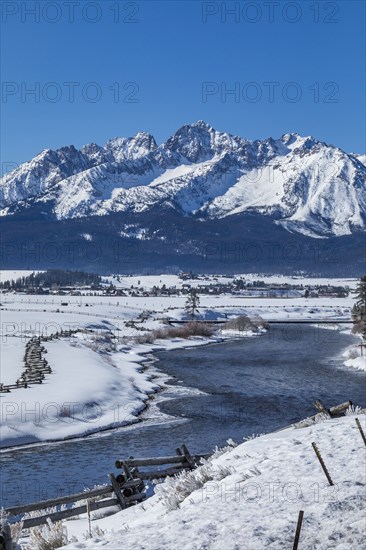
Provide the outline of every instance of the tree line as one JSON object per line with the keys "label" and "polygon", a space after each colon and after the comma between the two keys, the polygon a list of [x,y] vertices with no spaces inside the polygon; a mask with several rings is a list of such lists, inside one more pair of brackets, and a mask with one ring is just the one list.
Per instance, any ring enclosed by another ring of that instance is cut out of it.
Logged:
{"label": "tree line", "polygon": [[101,284],[102,280],[101,276],[96,274],[82,271],[73,271],[57,269],[54,269],[43,272],[34,272],[29,275],[20,277],[15,280],[14,279],[5,281],[0,283],[0,288],[6,290],[18,290],[45,288],[75,286],[98,286]]}

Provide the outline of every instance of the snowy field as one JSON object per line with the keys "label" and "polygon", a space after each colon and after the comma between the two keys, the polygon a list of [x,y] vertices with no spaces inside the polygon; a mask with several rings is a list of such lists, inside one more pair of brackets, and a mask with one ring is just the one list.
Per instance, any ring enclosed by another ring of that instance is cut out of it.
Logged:
{"label": "snowy field", "polygon": [[357,279],[353,278],[331,278],[333,279],[318,277],[319,278],[281,275],[251,274],[246,273],[244,274],[236,274],[235,276],[219,275],[211,275],[197,279],[182,280],[178,275],[170,274],[152,275],[154,276],[142,275],[120,276],[114,275],[104,278],[108,281],[113,283],[116,287],[123,288],[128,288],[132,285],[147,288],[151,288],[155,285],[161,286],[163,283],[167,286],[175,286],[181,289],[183,285],[188,283],[192,286],[204,285],[208,285],[216,282],[221,283],[226,283],[234,278],[243,278],[247,281],[251,282],[260,280],[269,283],[316,285],[325,285],[329,284],[343,286],[347,285],[351,288],[356,287]]}
{"label": "snowy field", "polygon": [[[355,415],[351,412],[344,418],[305,423],[235,444],[231,443],[195,471],[157,485],[155,495],[143,503],[107,517],[98,512],[92,514],[90,539],[88,519],[83,516],[64,522],[65,549],[107,549],[170,550],[252,550],[292,548],[299,510],[305,511],[299,550],[333,550],[366,549],[363,539],[366,473],[364,445],[355,423]],[[42,383],[0,394],[1,419],[0,442],[1,447],[75,437],[137,421],[139,414],[150,401],[150,397],[166,383],[167,376],[155,369],[152,354],[156,350],[193,346],[239,336],[235,332],[221,329],[211,338],[196,337],[188,339],[158,340],[150,344],[137,343],[136,337],[165,326],[162,322],[167,317],[178,320],[186,318],[184,308],[186,297],[75,296],[4,294],[1,298],[1,350],[0,383],[13,384],[22,371],[25,344],[34,335],[48,335],[67,329],[79,330],[75,334],[42,343],[47,351],[46,358],[53,370]],[[228,295],[201,295],[199,311],[200,318],[211,320],[247,315],[273,320],[314,319],[350,319],[354,297],[338,298],[260,298]],[[180,286],[185,283],[173,275],[111,278],[115,285],[127,289],[132,285],[149,289],[155,285]],[[343,352],[346,366],[366,370],[366,361],[356,344]],[[330,488],[310,444],[317,442],[335,484]],[[356,280],[295,280],[299,284],[327,284],[355,286]],[[351,331],[351,324],[338,324],[322,325],[330,330]],[[34,544],[27,536],[20,540],[22,549]],[[357,414],[366,430],[364,411],[356,410]],[[285,282],[284,277],[271,277],[271,282]],[[147,318],[141,322],[138,315],[148,311]],[[270,278],[253,275],[253,280]],[[201,279],[188,284],[204,284]],[[252,331],[243,337],[256,336]],[[135,326],[125,324],[136,320]]]}
{"label": "snowy field", "polygon": [[[43,383],[0,394],[1,420],[0,445],[4,446],[66,438],[89,433],[135,421],[151,395],[164,384],[164,376],[155,370],[151,363],[146,369],[141,365],[146,355],[155,349],[168,349],[190,345],[201,345],[207,342],[235,336],[230,332],[219,332],[209,339],[198,337],[189,339],[157,340],[152,344],[138,344],[133,338],[146,335],[151,330],[164,327],[161,320],[166,317],[178,319],[186,318],[184,307],[186,297],[72,296],[10,294],[4,293],[1,299],[1,337],[2,341],[0,383],[13,384],[23,370],[22,359],[27,341],[34,335],[47,335],[70,329],[92,329],[92,333],[79,332],[74,336],[44,343],[48,353],[47,358],[53,372],[47,375]],[[340,298],[249,298],[238,295],[201,295],[199,313],[201,318],[209,320],[229,318],[241,315],[259,315],[265,319],[277,320],[306,319],[350,319],[354,297]],[[132,284],[150,288],[156,284],[176,285],[184,283],[173,274],[160,276],[120,277],[120,286],[129,288]],[[366,370],[365,357],[359,356],[359,347],[345,350],[346,365]],[[327,280],[330,284],[355,285],[355,280]],[[139,322],[138,317],[144,310],[150,312],[145,322]],[[350,330],[351,325],[338,325],[337,330]],[[125,325],[130,320],[138,321],[134,327]],[[308,280],[297,279],[297,283],[310,284]],[[2,280],[10,278],[3,271]],[[274,277],[270,279],[284,281],[282,277]],[[253,275],[253,281],[261,276]]]}
{"label": "snowy field", "polygon": [[[365,506],[366,462],[365,447],[355,422],[355,414],[341,418],[322,421],[308,427],[290,428],[247,441],[216,455],[195,471],[157,486],[155,496],[140,504],[103,519],[95,519],[91,521],[93,538],[88,540],[88,519],[84,518],[66,522],[68,541],[75,541],[64,547],[71,550],[104,548],[114,550],[125,548],[151,550],[174,550],[178,549],[205,550],[280,550],[292,548],[299,510],[304,510],[304,515],[299,546],[300,550],[365,550]],[[312,441],[317,443],[335,486],[329,486],[311,445]],[[365,415],[356,411],[364,430],[366,431]]]}
{"label": "snowy field", "polygon": [[23,367],[24,346],[22,345],[21,338],[9,336],[9,337],[3,340],[0,347],[0,382],[6,384],[12,384],[21,374]]}

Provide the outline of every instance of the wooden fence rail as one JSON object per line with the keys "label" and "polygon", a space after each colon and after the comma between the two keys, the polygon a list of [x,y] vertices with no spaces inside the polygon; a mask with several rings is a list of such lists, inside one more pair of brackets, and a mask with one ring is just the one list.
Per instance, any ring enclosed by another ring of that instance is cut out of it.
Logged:
{"label": "wooden fence rail", "polygon": [[[134,476],[140,478],[142,481],[147,480],[161,479],[167,477],[173,476],[182,472],[182,471],[194,469],[199,464],[202,459],[207,459],[211,454],[207,454],[191,455],[185,445],[183,445],[176,450],[177,455],[154,458],[138,458],[138,459],[131,457],[125,460],[116,460],[115,467],[124,470],[124,476],[127,480],[130,479]],[[139,467],[165,466],[168,465],[174,465],[167,468],[155,470],[140,471]]]}
{"label": "wooden fence rail", "polygon": [[[21,505],[6,509],[10,523],[22,520],[22,528],[26,529],[47,523],[48,518],[53,522],[87,513],[88,509],[92,511],[115,506],[123,509],[142,501],[146,498],[144,480],[159,479],[174,475],[182,471],[194,469],[202,458],[208,458],[208,454],[191,456],[186,446],[182,445],[177,451],[177,455],[164,457],[136,459],[132,457],[123,461],[116,461],[116,467],[124,469],[124,474],[120,474],[115,477],[113,473],[109,474],[110,484],[94,489],[81,492],[71,495],[65,495],[29,504]],[[139,471],[138,467],[165,466],[174,465],[162,470],[146,471]],[[22,518],[26,514],[42,511],[38,516]],[[67,504],[67,509],[50,511],[51,508],[60,507]],[[80,504],[76,504],[81,501],[87,501]]]}
{"label": "wooden fence rail", "polygon": [[[26,529],[38,526],[44,524],[49,520],[53,522],[60,521],[81,514],[85,514],[87,511],[87,504],[52,513],[46,514],[42,516],[29,518],[23,520],[23,529]],[[118,500],[115,498],[110,498],[110,499],[93,502],[92,500],[89,504],[89,509],[92,511],[98,510],[103,508],[115,506],[119,504]]]}
{"label": "wooden fence rail", "polygon": [[7,509],[6,512],[11,515],[15,516],[38,510],[46,509],[52,507],[63,504],[67,504],[71,502],[75,502],[86,499],[90,499],[94,497],[98,497],[110,494],[113,492],[113,487],[109,485],[88,491],[78,493],[73,495],[63,496],[58,497],[51,499],[25,505],[22,505]]}
{"label": "wooden fence rail", "polygon": [[[171,464],[188,464],[186,456],[182,455],[175,455],[173,456],[168,456],[164,457],[152,458],[129,459],[122,461],[118,460],[115,464],[117,468],[122,468],[124,463],[130,467],[158,466],[162,465]],[[192,457],[195,463],[198,464],[201,458],[207,458],[211,455],[207,454],[202,454],[200,455],[193,455]]]}
{"label": "wooden fence rail", "polygon": [[334,417],[341,416],[345,413],[347,409],[353,405],[352,401],[348,401],[340,404],[339,405],[328,408],[325,407],[323,403],[319,400],[316,400],[314,404],[315,408],[317,408],[319,412],[325,413],[326,414],[331,417]]}
{"label": "wooden fence rail", "polygon": [[[39,502],[12,507],[5,510],[9,517],[10,524],[21,520],[23,529],[31,528],[46,523],[48,519],[56,521],[87,513],[88,510],[93,511],[109,507],[117,506],[123,509],[140,502],[146,498],[144,481],[165,478],[187,470],[192,470],[198,466],[202,459],[208,459],[211,454],[201,454],[191,455],[185,444],[176,449],[176,455],[150,458],[138,458],[130,457],[125,460],[116,460],[115,467],[124,471],[120,475],[109,474],[110,484],[94,489],[81,492],[67,496],[61,496]],[[332,417],[343,415],[352,404],[351,400],[334,407],[326,408],[320,401],[316,401],[315,406],[318,410]],[[37,517],[21,518],[26,514],[39,511],[45,511]],[[58,507],[63,505],[70,505],[67,509],[49,512],[50,508]],[[314,442],[313,446],[325,472],[319,452]],[[5,545],[0,539],[0,548]],[[75,504],[81,501],[87,501],[79,505]],[[140,468],[148,468],[140,472]],[[5,537],[4,531],[0,536]]]}
{"label": "wooden fence rail", "polygon": [[[12,524],[17,521],[23,521],[22,529],[30,528],[47,523],[48,518],[53,522],[58,521],[78,515],[83,514],[87,512],[87,505],[83,504],[75,507],[75,503],[82,500],[88,501],[89,509],[92,511],[114,506],[118,506],[123,509],[137,502],[141,502],[147,496],[137,490],[137,489],[142,480],[138,479],[133,482],[128,484],[131,494],[124,496],[120,488],[120,484],[114,485],[114,484],[88,491],[72,495],[59,497],[39,502],[15,507],[7,509],[6,513],[10,515],[9,520]],[[39,516],[22,519],[20,517],[27,513],[38,511],[43,510],[45,514],[40,514]],[[51,508],[62,505],[73,505],[73,507],[63,510],[51,512],[47,511]],[[115,497],[103,498],[109,496],[115,492]],[[102,500],[92,500],[95,498],[102,498]]]}

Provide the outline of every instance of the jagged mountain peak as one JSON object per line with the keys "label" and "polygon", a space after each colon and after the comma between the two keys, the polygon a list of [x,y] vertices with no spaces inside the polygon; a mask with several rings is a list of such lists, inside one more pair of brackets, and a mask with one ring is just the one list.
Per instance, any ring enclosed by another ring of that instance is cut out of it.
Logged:
{"label": "jagged mountain peak", "polygon": [[115,161],[120,162],[125,160],[138,158],[143,156],[156,149],[157,145],[155,139],[151,134],[144,132],[138,132],[135,136],[126,138],[124,137],[117,137],[107,141],[105,148],[113,154]]}
{"label": "jagged mountain peak", "polygon": [[93,142],[90,143],[85,145],[79,150],[82,152],[86,154],[90,153],[94,153],[103,150],[103,147]]}
{"label": "jagged mountain peak", "polygon": [[190,162],[196,163],[204,161],[216,155],[220,155],[225,152],[238,151],[244,148],[248,141],[228,133],[218,131],[208,124],[201,120],[195,123],[184,125],[177,130],[162,146],[173,151],[181,155]]}
{"label": "jagged mountain peak", "polygon": [[290,132],[282,135],[281,138],[282,142],[287,144],[291,144],[297,140],[297,139],[302,137],[299,133],[295,132]]}
{"label": "jagged mountain peak", "polygon": [[213,129],[212,126],[205,122],[205,121],[201,119],[197,121],[190,126],[195,127],[209,130]]}
{"label": "jagged mountain peak", "polygon": [[55,150],[47,149],[3,178],[0,187],[0,204],[4,216],[39,203],[49,205],[50,215],[58,219],[106,215],[118,212],[138,212],[169,205],[185,215],[202,215],[210,219],[227,217],[252,212],[272,217],[287,230],[313,236],[343,235],[364,229],[366,217],[366,168],[361,155],[348,154],[341,149],[322,142],[311,136],[302,136],[297,133],[286,133],[277,139],[270,137],[263,140],[250,141],[215,129],[203,120],[181,127],[159,147],[152,135],[142,131],[131,137],[112,138],[103,147],[93,142],[78,150],[72,145]]}
{"label": "jagged mountain peak", "polygon": [[296,132],[291,133],[287,133],[282,135],[280,139],[282,143],[293,150],[299,148],[306,149],[310,149],[315,146],[319,144],[325,145],[327,144],[321,142],[312,136],[303,136]]}

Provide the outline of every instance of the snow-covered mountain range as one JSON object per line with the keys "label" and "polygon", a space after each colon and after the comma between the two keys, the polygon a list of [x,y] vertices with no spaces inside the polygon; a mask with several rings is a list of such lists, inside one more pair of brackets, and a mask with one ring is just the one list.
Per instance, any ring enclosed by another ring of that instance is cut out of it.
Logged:
{"label": "snow-covered mountain range", "polygon": [[249,213],[272,217],[274,223],[293,233],[299,233],[312,237],[344,236],[364,230],[366,219],[366,175],[365,156],[347,153],[335,146],[321,142],[312,137],[303,137],[295,133],[286,134],[279,138],[251,141],[216,130],[201,120],[194,124],[183,126],[163,144],[158,145],[151,134],[140,132],[130,138],[116,138],[107,142],[103,147],[93,143],[77,149],[73,146],[63,147],[55,151],[47,149],[2,178],[0,186],[0,201],[1,215],[7,217],[35,208],[55,220],[65,220],[118,213],[141,213],[161,207],[167,206],[185,217],[190,216],[204,221]]}

